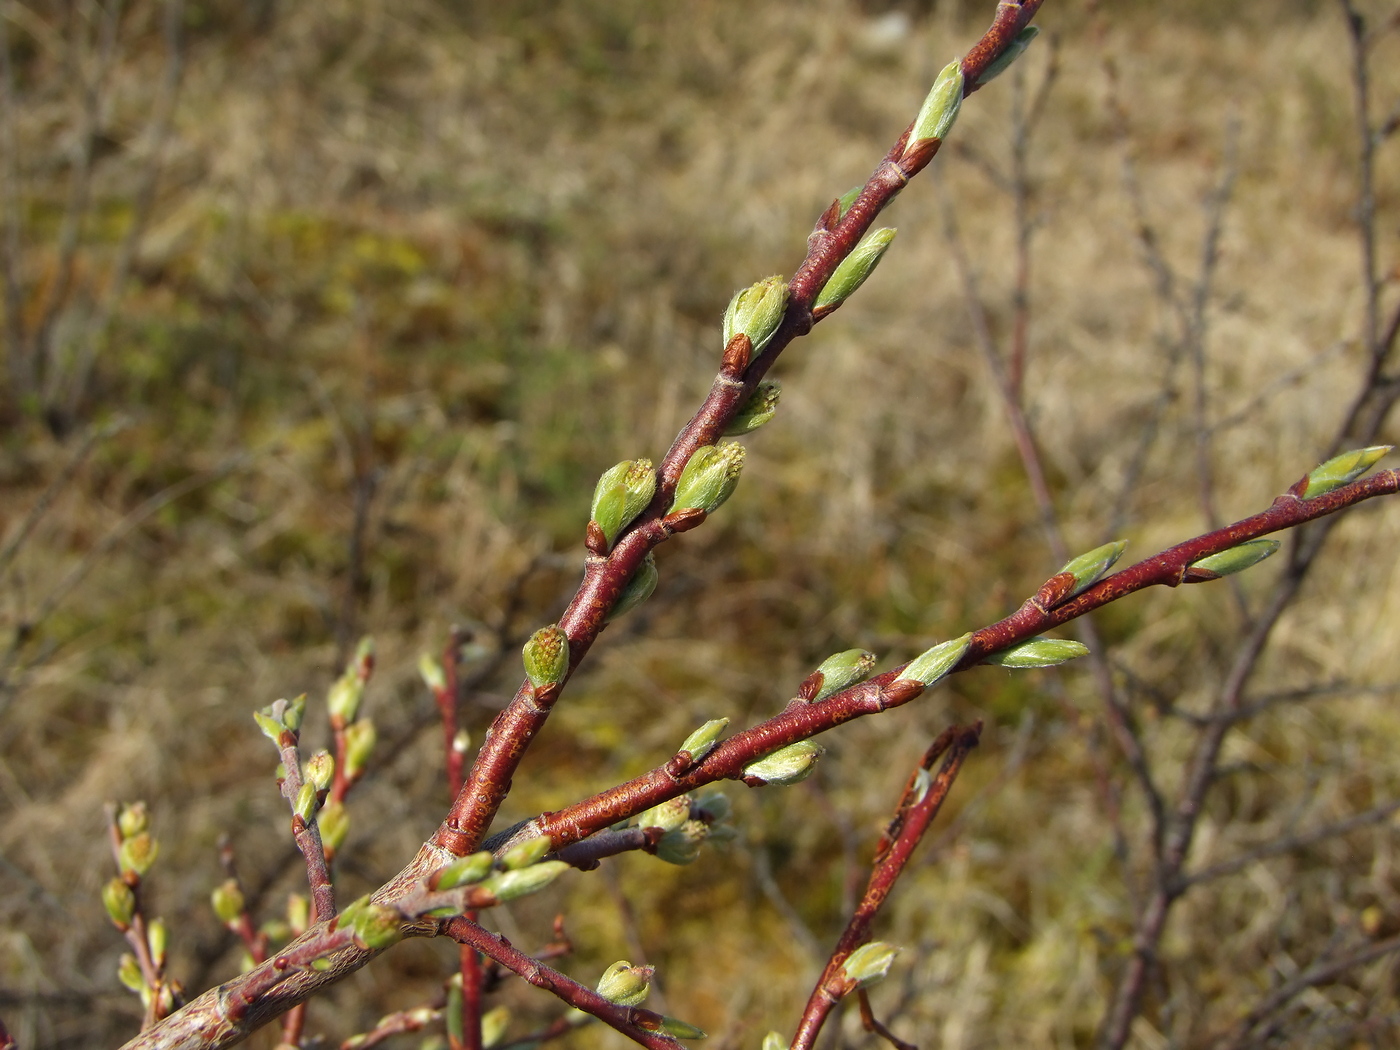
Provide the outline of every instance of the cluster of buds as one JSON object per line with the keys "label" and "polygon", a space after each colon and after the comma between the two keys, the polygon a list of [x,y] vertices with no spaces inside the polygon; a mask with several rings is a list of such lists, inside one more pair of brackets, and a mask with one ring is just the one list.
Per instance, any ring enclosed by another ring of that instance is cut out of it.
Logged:
{"label": "cluster of buds", "polygon": [[426,879],[421,891],[402,902],[407,916],[450,917],[472,909],[489,908],[542,890],[570,867],[565,861],[544,859],[554,849],[548,836],[540,836],[513,846],[498,857],[487,849],[459,858],[439,869]]}
{"label": "cluster of buds", "polygon": [[143,802],[119,805],[111,814],[111,834],[119,874],[102,888],[102,901],[109,918],[133,948],[133,952],[123,954],[118,966],[118,980],[139,997],[148,1014],[158,1018],[168,1015],[182,1002],[181,984],[165,976],[169,930],[161,919],[147,920],[141,912],[140,887],[159,856],[159,845],[151,830],[148,810]]}
{"label": "cluster of buds", "polygon": [[683,866],[694,862],[707,842],[719,844],[730,842],[737,833],[727,820],[730,812],[730,801],[721,791],[712,788],[697,796],[681,795],[663,802],[640,814],[636,819],[636,826],[643,829],[654,828],[663,832],[653,848],[654,855],[667,863]]}
{"label": "cluster of buds", "polygon": [[623,529],[633,522],[651,502],[657,488],[657,474],[650,459],[624,460],[603,473],[596,485],[591,507],[588,531],[588,545],[591,552],[599,556],[606,555]]}

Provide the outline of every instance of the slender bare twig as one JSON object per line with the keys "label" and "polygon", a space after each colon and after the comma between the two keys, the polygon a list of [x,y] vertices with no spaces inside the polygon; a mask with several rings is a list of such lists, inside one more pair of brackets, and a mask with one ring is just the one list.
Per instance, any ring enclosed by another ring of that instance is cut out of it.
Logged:
{"label": "slender bare twig", "polygon": [[919,1050],[914,1044],[907,1043],[897,1037],[875,1017],[865,988],[857,991],[862,1023],[866,1030],[882,1038],[897,1050]]}
{"label": "slender bare twig", "polygon": [[[277,742],[282,765],[282,775],[279,782],[280,791],[293,810],[292,827],[293,836],[305,860],[312,903],[312,922],[326,919],[335,914],[335,899],[324,848],[321,841],[318,823],[314,820],[307,820],[295,811],[303,782],[297,732],[285,728]],[[281,722],[289,704],[285,699],[273,703],[271,713],[274,720]]]}

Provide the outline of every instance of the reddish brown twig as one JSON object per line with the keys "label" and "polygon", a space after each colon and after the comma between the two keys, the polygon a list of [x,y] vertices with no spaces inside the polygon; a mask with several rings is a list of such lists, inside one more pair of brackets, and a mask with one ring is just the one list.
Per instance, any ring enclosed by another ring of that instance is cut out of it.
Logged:
{"label": "reddish brown twig", "polygon": [[[298,795],[303,785],[300,756],[298,744],[299,734],[285,728],[277,742],[283,773],[279,781],[279,790],[294,811],[291,828],[294,839],[305,860],[312,905],[311,922],[315,922],[326,919],[335,914],[334,892],[317,822],[304,820],[295,810]],[[289,706],[286,700],[278,700],[272,706],[272,717],[280,722]]]}
{"label": "reddish brown twig", "polygon": [[[968,754],[978,744],[982,727],[980,722],[971,727],[955,726],[946,730],[932,744],[906,785],[898,810],[879,843],[866,890],[830,956],[802,1014],[791,1050],[811,1050],[831,1010],[858,986],[842,969],[850,954],[869,940],[873,921],[941,807]],[[930,781],[927,771],[946,754],[943,765]]]}
{"label": "reddish brown twig", "polygon": [[857,993],[862,1023],[866,1030],[882,1038],[897,1050],[919,1050],[916,1046],[899,1039],[875,1017],[866,989],[859,989]]}

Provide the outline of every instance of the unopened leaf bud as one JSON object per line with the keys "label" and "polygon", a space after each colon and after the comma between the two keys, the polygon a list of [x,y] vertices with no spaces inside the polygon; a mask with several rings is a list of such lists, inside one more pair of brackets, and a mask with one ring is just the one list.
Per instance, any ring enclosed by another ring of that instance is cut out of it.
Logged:
{"label": "unopened leaf bud", "polygon": [[144,979],[138,961],[132,953],[124,953],[121,957],[117,970],[118,979],[123,986],[134,993],[140,994],[146,990]]}
{"label": "unopened leaf bud", "polygon": [[655,855],[665,862],[676,865],[688,865],[696,860],[706,839],[710,833],[710,827],[700,820],[686,820],[680,826],[664,835],[657,843]]}
{"label": "unopened leaf bud", "polygon": [[1024,52],[1040,32],[1040,27],[1033,25],[1028,25],[1009,43],[1001,55],[991,62],[977,80],[977,84],[980,88],[1007,70]]}
{"label": "unopened leaf bud", "polygon": [[324,849],[332,855],[340,850],[346,840],[350,826],[349,815],[343,803],[339,801],[330,801],[318,812],[317,821]]}
{"label": "unopened leaf bud", "polygon": [[657,475],[649,458],[633,461],[622,461],[603,473],[595,487],[590,516],[602,531],[610,548],[622,530],[634,520],[649,505],[657,486]]}
{"label": "unopened leaf bud", "polygon": [[308,928],[310,917],[310,902],[308,897],[302,894],[293,893],[288,895],[288,900],[286,914],[288,923],[293,935],[300,936]]}
{"label": "unopened leaf bud", "polygon": [[636,570],[623,588],[607,618],[610,623],[645,602],[654,592],[659,581],[659,575],[653,553],[648,551]]}
{"label": "unopened leaf bud", "polygon": [[663,1016],[661,1020],[660,1031],[676,1039],[702,1039],[707,1037],[704,1031],[694,1026],[675,1018]]}
{"label": "unopened leaf bud", "polygon": [[569,641],[566,633],[556,625],[549,625],[536,631],[526,643],[522,651],[525,672],[532,685],[537,689],[562,682],[568,670],[569,660]]}
{"label": "unopened leaf bud", "polygon": [[731,803],[729,798],[723,791],[716,788],[710,787],[699,794],[693,801],[693,808],[708,816],[713,829],[713,824],[724,820],[729,814],[731,810]]}
{"label": "unopened leaf bud", "polygon": [[148,830],[150,822],[148,809],[144,802],[139,801],[134,803],[125,804],[120,807],[117,819],[118,831],[122,839],[129,838]]}
{"label": "unopened leaf bud", "polygon": [[608,967],[597,984],[597,993],[617,1006],[634,1007],[640,1005],[649,994],[650,980],[656,969],[650,966],[633,966],[629,961],[621,960]]}
{"label": "unopened leaf bud", "polygon": [[328,713],[332,720],[342,725],[351,723],[356,719],[364,694],[365,684],[358,675],[348,671],[334,681],[329,691],[327,701]]}
{"label": "unopened leaf bud", "polygon": [[936,683],[952,671],[968,649],[972,637],[970,633],[936,645],[927,650],[908,665],[900,674],[900,680],[916,680],[927,688]]}
{"label": "unopened leaf bud", "polygon": [[282,720],[287,729],[295,733],[299,732],[304,719],[307,702],[306,693],[302,693],[288,702]]}
{"label": "unopened leaf bud", "polygon": [[833,309],[841,304],[860,287],[873,272],[896,235],[896,230],[892,228],[883,228],[869,232],[836,268],[813,303],[813,312],[819,312]]}
{"label": "unopened leaf bud", "polygon": [[302,784],[298,791],[292,807],[294,815],[298,817],[306,824],[310,823],[316,811],[317,793],[314,784],[307,782]]}
{"label": "unopened leaf bud", "polygon": [[113,878],[104,887],[102,893],[103,904],[111,920],[120,931],[124,932],[129,928],[135,913],[136,905],[135,893],[121,878]]}
{"label": "unopened leaf bud", "polygon": [[494,855],[489,851],[483,850],[455,860],[439,870],[432,879],[432,885],[435,890],[444,891],[478,883],[490,873],[494,865]]}
{"label": "unopened leaf bud", "polygon": [[236,879],[230,878],[214,889],[211,894],[211,903],[216,917],[226,926],[239,922],[246,906],[245,897]]}
{"label": "unopened leaf bud", "polygon": [[544,834],[512,847],[504,853],[501,859],[502,866],[507,870],[515,870],[528,867],[541,861],[553,848],[550,838]]}
{"label": "unopened leaf bud", "polygon": [[1080,642],[1061,639],[1033,638],[986,657],[985,662],[1013,669],[1039,668],[1056,666],[1087,654],[1090,650]]}
{"label": "unopened leaf bud", "polygon": [[505,1006],[498,1006],[488,1011],[481,1016],[481,1033],[483,1050],[489,1050],[501,1041],[507,1032],[511,1017],[510,1009]]}
{"label": "unopened leaf bud", "polygon": [[763,1041],[761,1050],[789,1050],[789,1044],[777,1031],[771,1031],[766,1034]]}
{"label": "unopened leaf bud", "polygon": [[168,942],[168,930],[164,922],[158,918],[148,923],[147,932],[147,943],[151,959],[157,970],[163,969],[165,964]]}
{"label": "unopened leaf bud", "polygon": [[753,393],[729,424],[724,432],[726,436],[738,436],[749,433],[771,420],[776,413],[781,393],[780,384],[774,380],[763,380],[758,384]]}
{"label": "unopened leaf bud", "polygon": [[789,288],[780,275],[773,275],[735,294],[726,311],[723,324],[723,342],[726,347],[734,336],[741,333],[747,336],[751,344],[751,353],[757,355],[776,331],[782,321],[788,300]]}
{"label": "unopened leaf bud", "polygon": [[253,716],[261,731],[280,748],[281,737],[286,728],[281,721],[273,716],[271,707],[254,712]]}
{"label": "unopened leaf bud", "polygon": [[372,719],[362,718],[345,727],[345,777],[352,781],[356,779],[363,773],[377,741],[377,731]]}
{"label": "unopened leaf bud", "polygon": [[804,780],[813,772],[818,758],[826,750],[821,746],[809,740],[801,740],[778,750],[744,768],[743,775],[746,780],[758,780],[765,784],[776,786],[787,786]]}
{"label": "unopened leaf bud", "polygon": [[159,853],[158,841],[147,831],[142,832],[124,840],[118,850],[118,865],[123,875],[133,874],[137,877],[144,877],[153,865]]}
{"label": "unopened leaf bud", "polygon": [[1211,578],[1218,578],[1244,571],[1275,553],[1280,547],[1280,541],[1269,539],[1255,539],[1240,544],[1219,553],[1206,557],[1192,564],[1190,569],[1199,572],[1209,573]]}
{"label": "unopened leaf bud", "polygon": [[678,480],[670,513],[695,507],[709,513],[718,508],[733,492],[744,463],[745,448],[737,442],[730,441],[714,446],[700,446],[692,454]]}
{"label": "unopened leaf bud", "polygon": [[859,197],[864,188],[864,184],[853,187],[840,196],[837,201],[838,207],[838,212],[837,217],[838,221],[844,217]]}
{"label": "unopened leaf bud", "polygon": [[470,750],[471,744],[471,737],[468,731],[464,729],[459,729],[454,735],[452,743],[452,749],[455,754],[464,755]]}
{"label": "unopened leaf bud", "polygon": [[357,644],[355,652],[346,671],[355,673],[363,679],[367,679],[373,671],[375,659],[375,643],[373,637],[368,635],[362,637]]}
{"label": "unopened leaf bud", "polygon": [[570,867],[565,861],[542,861],[528,867],[496,873],[482,883],[483,888],[493,894],[499,903],[505,902],[534,893],[542,889]]}
{"label": "unopened leaf bud", "polygon": [[689,795],[682,795],[661,803],[642,813],[636,820],[639,828],[657,827],[668,833],[680,828],[690,817],[691,800]]}
{"label": "unopened leaf bud", "polygon": [[906,155],[915,144],[927,140],[943,140],[951,129],[959,114],[964,92],[964,78],[959,60],[953,59],[940,73],[926,98],[913,126],[906,149]]}
{"label": "unopened leaf bud", "polygon": [[691,733],[682,744],[679,750],[690,754],[692,761],[698,761],[712,750],[728,723],[728,717],[708,721]]}
{"label": "unopened leaf bud", "polygon": [[866,944],[855,950],[842,964],[842,971],[845,977],[853,983],[855,988],[865,988],[883,979],[888,973],[894,959],[900,949],[885,942],[875,941]]}
{"label": "unopened leaf bud", "polygon": [[420,655],[418,663],[418,671],[426,686],[435,694],[444,692],[447,687],[446,675],[441,663],[431,654],[425,652]]}
{"label": "unopened leaf bud", "polygon": [[1126,541],[1119,540],[1106,544],[1070,560],[1058,572],[1073,575],[1075,582],[1073,587],[1062,600],[1075,596],[1095,583],[1120,559],[1126,547]]}
{"label": "unopened leaf bud", "polygon": [[378,950],[386,948],[402,939],[403,935],[401,928],[403,920],[398,910],[390,906],[377,904],[368,904],[356,917],[353,929],[356,939],[365,947],[371,950]]}
{"label": "unopened leaf bud", "polygon": [[1391,450],[1393,446],[1386,445],[1369,447],[1345,452],[1321,464],[1306,476],[1306,483],[1301,494],[1302,498],[1307,499],[1322,495],[1357,479]]}
{"label": "unopened leaf bud", "polygon": [[865,679],[873,668],[876,660],[875,653],[857,648],[832,655],[822,662],[816,670],[823,676],[821,687],[814,697],[813,702],[821,701],[850,686]]}
{"label": "unopened leaf bud", "polygon": [[319,792],[326,791],[329,787],[333,778],[335,765],[333,756],[327,750],[323,749],[318,751],[309,758],[305,764],[305,779]]}

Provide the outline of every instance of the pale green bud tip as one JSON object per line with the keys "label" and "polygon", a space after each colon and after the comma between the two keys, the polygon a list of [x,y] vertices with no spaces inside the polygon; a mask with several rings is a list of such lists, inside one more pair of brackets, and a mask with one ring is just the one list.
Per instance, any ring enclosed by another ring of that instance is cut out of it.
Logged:
{"label": "pale green bud tip", "polygon": [[678,480],[671,509],[672,513],[683,509],[696,508],[710,512],[718,508],[733,493],[744,464],[745,450],[741,444],[731,441],[714,446],[701,446],[693,452]]}
{"label": "pale green bud tip", "polygon": [[1040,32],[1040,27],[1028,24],[994,61],[988,65],[977,81],[979,88],[1003,73],[1023,54],[1030,44]]}
{"label": "pale green bud tip", "polygon": [[327,706],[329,715],[344,722],[353,721],[357,716],[364,692],[364,683],[354,672],[347,672],[339,677],[332,685],[328,693]]}
{"label": "pale green bud tip", "polygon": [[970,644],[972,634],[968,633],[958,638],[941,643],[927,650],[908,665],[900,675],[900,680],[916,680],[926,687],[931,686],[951,672],[966,652]]}
{"label": "pale green bud tip", "polygon": [[709,720],[689,735],[682,744],[679,750],[688,752],[693,760],[697,761],[707,754],[713,748],[729,722],[728,718]]}
{"label": "pale green bud tip", "polygon": [[757,386],[751,396],[725,430],[726,436],[738,436],[749,433],[771,420],[776,413],[781,393],[780,383],[773,380],[763,380]]}
{"label": "pale green bud tip", "polygon": [[494,855],[489,851],[479,851],[468,856],[457,859],[439,870],[434,880],[434,889],[443,891],[477,883],[490,874],[494,863]]}
{"label": "pale green bud tip", "polygon": [[639,828],[658,827],[669,833],[679,828],[689,819],[691,800],[688,795],[682,795],[661,803],[642,813],[636,820]]}
{"label": "pale green bud tip", "polygon": [[305,765],[305,776],[318,792],[327,790],[333,778],[335,765],[334,757],[326,750],[322,749],[318,751],[309,758]]}
{"label": "pale green bud tip", "polygon": [[539,836],[515,846],[505,852],[501,859],[503,867],[509,870],[526,868],[541,861],[553,848],[549,836]]}
{"label": "pale green bud tip", "polygon": [[293,813],[308,824],[314,815],[316,810],[317,794],[315,786],[308,782],[301,785],[293,804]]}
{"label": "pale green bud tip", "polygon": [[1275,553],[1280,547],[1280,541],[1269,539],[1256,539],[1238,545],[1220,553],[1206,557],[1192,564],[1191,568],[1208,572],[1217,577],[1232,575],[1249,568]]}
{"label": "pale green bud tip", "polygon": [[822,684],[812,702],[821,701],[853,684],[865,679],[873,668],[876,660],[875,653],[856,648],[828,657],[816,670],[823,675]]}
{"label": "pale green bud tip", "polygon": [[484,1050],[489,1050],[503,1039],[508,1029],[511,1017],[510,1009],[505,1006],[499,1006],[482,1014],[481,1021],[482,1043]]}
{"label": "pale green bud tip", "polygon": [[280,746],[281,735],[286,729],[282,722],[272,715],[272,708],[268,707],[259,711],[255,711],[253,716],[262,733],[275,743]]}
{"label": "pale green bud tip", "polygon": [[139,877],[144,877],[156,861],[159,851],[158,842],[149,832],[144,831],[123,841],[118,850],[118,865],[123,874],[132,873]]}
{"label": "pale green bud tip", "polygon": [[920,141],[945,138],[955,122],[959,113],[964,93],[964,79],[959,60],[955,59],[941,71],[925,100],[916,120],[908,141],[911,146]]}
{"label": "pale green bud tip", "polygon": [[402,939],[403,934],[401,930],[402,918],[397,909],[387,905],[367,904],[355,917],[353,928],[354,935],[367,949],[378,950],[388,947]]}
{"label": "pale green bud tip", "polygon": [[317,817],[318,826],[325,849],[332,853],[338,851],[347,838],[350,825],[349,816],[343,803],[332,801],[320,810]]}
{"label": "pale green bud tip", "polygon": [[809,740],[802,740],[780,749],[746,767],[743,772],[745,779],[757,779],[768,785],[785,786],[799,782],[811,774],[818,758],[825,750],[821,746]]}
{"label": "pale green bud tip", "polygon": [[645,999],[649,991],[650,980],[655,971],[652,966],[633,966],[629,961],[621,960],[608,967],[598,982],[597,991],[602,997],[619,1006],[632,1007],[640,1005]]}
{"label": "pale green bud tip", "polygon": [[864,188],[863,184],[852,187],[838,198],[838,221],[844,217],[859,197]]}
{"label": "pale green bud tip", "polygon": [[1126,547],[1126,541],[1119,540],[1106,544],[1070,560],[1058,572],[1074,575],[1076,583],[1074,588],[1067,597],[1071,597],[1097,582],[1121,557]]}
{"label": "pale green bud tip", "polygon": [[770,1031],[764,1038],[762,1046],[762,1050],[789,1050],[789,1044],[777,1031]]}
{"label": "pale green bud tip", "polygon": [[786,308],[789,290],[781,275],[773,275],[735,294],[725,313],[723,327],[723,342],[726,347],[734,336],[741,333],[749,337],[754,355],[758,353],[776,331],[782,320]]}
{"label": "pale green bud tip", "polygon": [[307,703],[307,695],[303,693],[287,702],[286,710],[282,720],[288,729],[294,732],[298,732],[303,722]]}
{"label": "pale green bud tip", "polygon": [[447,686],[445,671],[439,661],[430,654],[425,652],[420,655],[418,663],[418,668],[420,676],[428,688],[435,693],[443,692]]}
{"label": "pale green bud tip", "polygon": [[364,769],[377,742],[377,731],[373,721],[367,718],[362,718],[345,727],[346,757],[346,776],[352,779],[358,776]]}
{"label": "pale green bud tip", "polygon": [[136,905],[135,895],[129,886],[120,878],[113,878],[104,887],[102,893],[103,904],[112,922],[123,931],[129,927],[134,916]]}
{"label": "pale green bud tip", "polygon": [[659,581],[659,575],[653,554],[648,552],[642,562],[624,587],[608,617],[609,622],[619,618],[643,603],[654,593]]}
{"label": "pale green bud tip", "polygon": [[698,857],[704,843],[710,832],[710,827],[700,820],[685,820],[679,826],[662,837],[657,844],[656,856],[667,863],[684,866],[694,862]]}
{"label": "pale green bud tip", "polygon": [[136,802],[123,805],[120,809],[117,819],[118,830],[122,839],[129,838],[149,829],[149,813],[145,802]]}
{"label": "pale green bud tip", "polygon": [[1055,666],[1085,655],[1090,651],[1086,646],[1076,641],[1044,638],[1035,638],[996,653],[986,658],[987,663],[1015,669],[1037,668]]}
{"label": "pale green bud tip", "polygon": [[814,301],[812,310],[819,311],[838,306],[861,286],[874,270],[897,233],[894,228],[883,228],[868,233],[837,267]]}
{"label": "pale green bud tip", "polygon": [[158,969],[164,966],[168,943],[168,929],[162,920],[156,919],[149,923],[147,930],[147,944],[153,962]]}
{"label": "pale green bud tip", "polygon": [[238,921],[245,910],[245,898],[236,879],[228,879],[211,892],[211,903],[215,914],[221,923],[228,925]]}
{"label": "pale green bud tip", "polygon": [[622,461],[603,473],[595,488],[590,516],[603,532],[609,545],[615,540],[618,534],[646,508],[655,492],[657,481],[656,473],[650,460],[642,459],[634,461]]}
{"label": "pale green bud tip", "polygon": [[569,658],[569,646],[567,634],[556,625],[549,625],[536,631],[526,643],[522,651],[525,671],[532,685],[537,688],[562,682],[568,670]]}
{"label": "pale green bud tip", "polygon": [[299,935],[305,931],[309,924],[310,916],[310,902],[307,896],[303,894],[290,894],[288,898],[287,915],[288,925],[295,934]]}
{"label": "pale green bud tip", "polygon": [[875,941],[865,944],[852,953],[842,964],[843,973],[858,988],[865,988],[883,979],[888,973],[894,959],[900,949],[884,942]]}
{"label": "pale green bud tip", "polygon": [[145,991],[144,979],[141,972],[139,964],[134,955],[124,952],[119,962],[117,973],[120,983],[130,991],[139,994]]}
{"label": "pale green bud tip", "polygon": [[708,1037],[704,1031],[694,1026],[675,1018],[663,1016],[660,1027],[662,1032],[676,1039],[702,1039]]}
{"label": "pale green bud tip", "polygon": [[1326,493],[1356,480],[1391,450],[1393,445],[1368,447],[1343,453],[1321,464],[1307,475],[1307,483],[1302,494],[1303,499],[1312,498]]}
{"label": "pale green bud tip", "polygon": [[483,886],[496,897],[498,902],[503,903],[541,890],[570,867],[564,861],[544,861],[525,868],[498,873],[484,882]]}

